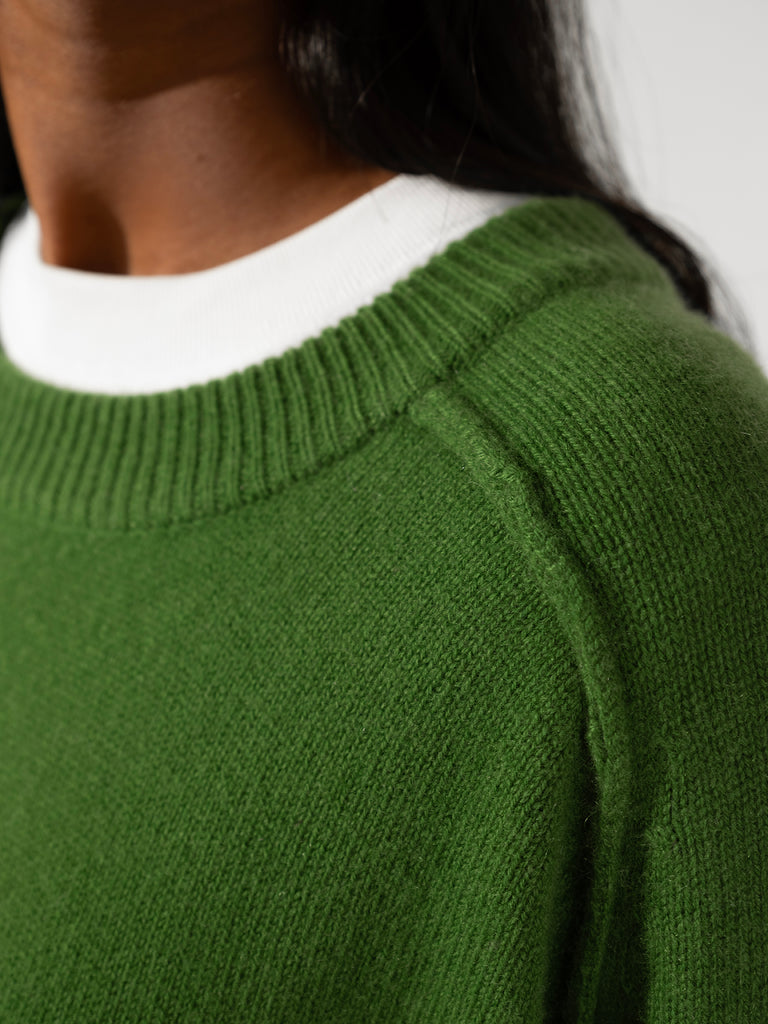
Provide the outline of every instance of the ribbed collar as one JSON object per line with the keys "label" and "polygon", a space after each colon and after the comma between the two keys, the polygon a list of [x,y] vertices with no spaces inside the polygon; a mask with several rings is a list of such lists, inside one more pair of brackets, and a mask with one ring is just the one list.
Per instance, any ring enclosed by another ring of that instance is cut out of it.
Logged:
{"label": "ribbed collar", "polygon": [[[0,509],[69,527],[118,530],[151,528],[220,514],[271,495],[344,454],[404,410],[415,395],[465,366],[513,320],[541,303],[550,292],[618,274],[628,261],[637,270],[640,253],[614,218],[598,204],[575,197],[537,198],[499,214],[448,246],[372,302],[319,335],[243,371],[186,388],[149,394],[110,395],[67,390],[25,375],[0,349]],[[0,209],[0,234],[17,213],[25,197],[7,199]]]}
{"label": "ribbed collar", "polygon": [[0,339],[9,359],[31,376],[70,390],[107,394],[148,394],[200,384],[239,371],[283,352],[361,308],[456,239],[503,210],[526,201],[530,196],[459,187],[435,176],[399,174],[289,236],[236,259],[194,272],[150,276],[100,273],[46,264],[41,257],[41,224],[31,205],[6,228],[0,248]]}

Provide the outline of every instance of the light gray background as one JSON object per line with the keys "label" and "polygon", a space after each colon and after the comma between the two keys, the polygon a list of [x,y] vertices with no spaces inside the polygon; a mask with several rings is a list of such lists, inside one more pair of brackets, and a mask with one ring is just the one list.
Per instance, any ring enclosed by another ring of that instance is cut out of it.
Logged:
{"label": "light gray background", "polygon": [[586,15],[594,36],[597,81],[613,133],[635,193],[674,230],[715,265],[746,313],[758,349],[756,357],[768,375],[768,113],[768,0],[586,0]]}

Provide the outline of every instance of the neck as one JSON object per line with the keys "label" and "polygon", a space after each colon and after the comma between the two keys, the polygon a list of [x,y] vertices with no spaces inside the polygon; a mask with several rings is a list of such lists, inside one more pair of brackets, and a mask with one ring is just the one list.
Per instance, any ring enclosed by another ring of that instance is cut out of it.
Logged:
{"label": "neck", "polygon": [[60,0],[55,5],[39,0],[6,0],[0,7],[0,82],[11,134],[29,202],[41,221],[42,259],[49,264],[105,273],[153,275],[192,272],[230,261],[284,238],[330,213],[392,177],[394,172],[362,163],[339,149],[312,121],[278,59],[276,10],[247,0],[201,0],[180,4],[175,0]]}

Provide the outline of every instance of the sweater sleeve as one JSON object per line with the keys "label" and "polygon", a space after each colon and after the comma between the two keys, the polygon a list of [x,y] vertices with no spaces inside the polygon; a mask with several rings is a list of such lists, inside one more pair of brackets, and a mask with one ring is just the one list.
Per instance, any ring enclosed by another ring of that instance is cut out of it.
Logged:
{"label": "sweater sleeve", "polygon": [[[768,382],[750,359],[708,327],[687,316],[682,320],[696,349],[664,322],[658,358],[622,392],[600,390],[605,379],[586,363],[548,405],[541,396],[562,383],[553,357],[551,377],[541,372],[534,400],[516,366],[487,362],[482,393],[477,382],[441,385],[425,395],[412,415],[452,447],[498,510],[570,640],[582,678],[589,719],[586,728],[598,795],[590,852],[590,891],[585,919],[579,923],[565,1020],[670,1024],[768,1021],[768,537]],[[614,381],[625,371],[616,361]]]}

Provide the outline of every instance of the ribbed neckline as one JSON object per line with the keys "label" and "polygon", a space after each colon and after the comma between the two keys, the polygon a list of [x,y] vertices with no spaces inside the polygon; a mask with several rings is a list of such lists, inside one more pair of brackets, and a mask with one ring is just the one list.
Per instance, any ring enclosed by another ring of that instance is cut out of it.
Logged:
{"label": "ribbed neckline", "polygon": [[[617,275],[616,266],[631,264],[635,274],[663,275],[662,269],[631,242],[619,223],[597,203],[575,197],[544,197],[507,209],[452,243],[368,305],[294,348],[234,374],[185,388],[149,394],[110,395],[68,390],[28,376],[7,358],[0,345],[0,509],[69,527],[118,530],[151,528],[218,515],[274,494],[349,451],[407,407],[414,396],[468,364],[513,318],[538,305],[550,291]],[[20,209],[24,196],[7,198],[0,208],[0,235]]]}
{"label": "ribbed neckline", "polygon": [[189,273],[150,276],[106,274],[46,264],[41,257],[41,224],[30,205],[7,227],[0,248],[0,336],[8,358],[28,374],[58,387],[103,394],[147,394],[199,384],[234,373],[281,353],[367,304],[451,242],[498,213],[531,197],[522,194],[465,188],[433,176],[401,173],[291,235],[234,260]]}

